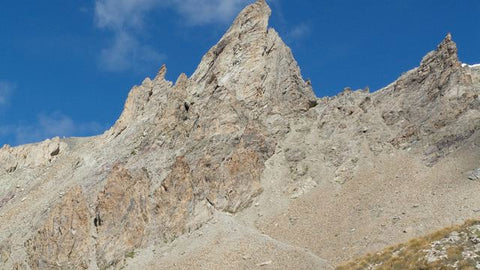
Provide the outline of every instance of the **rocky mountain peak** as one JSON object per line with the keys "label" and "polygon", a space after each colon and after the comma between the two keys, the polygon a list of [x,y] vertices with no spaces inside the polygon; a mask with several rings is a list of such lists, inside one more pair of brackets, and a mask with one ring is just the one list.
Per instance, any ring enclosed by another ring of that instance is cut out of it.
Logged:
{"label": "rocky mountain peak", "polygon": [[[218,43],[205,54],[193,75],[189,78],[184,74],[180,75],[175,85],[165,80],[166,66],[163,65],[153,81],[148,78],[139,86],[134,87],[130,93],[125,104],[124,111],[112,130],[107,133],[115,136],[127,128],[135,126],[135,123],[145,126],[145,122],[154,122],[153,118],[165,113],[162,109],[167,103],[171,103],[173,98],[179,102],[179,108],[189,108],[190,104],[195,104],[194,112],[201,111],[203,116],[216,113],[209,104],[213,98],[221,98],[224,102],[220,106],[230,106],[232,102],[239,103],[247,107],[250,112],[249,118],[263,118],[269,115],[286,115],[294,112],[305,111],[316,105],[316,99],[310,84],[304,81],[299,68],[290,50],[274,29],[268,29],[268,25],[271,9],[265,1],[259,0],[242,10]],[[183,114],[182,109],[178,109],[177,114]],[[171,94],[172,90],[177,94]]]}
{"label": "rocky mountain peak", "polygon": [[244,32],[257,31],[266,31],[268,26],[268,21],[271,14],[271,10],[265,0],[259,0],[254,3],[248,6],[242,11],[240,13],[234,21],[227,34],[231,32],[236,32],[240,31]]}
{"label": "rocky mountain peak", "polygon": [[420,96],[414,97],[407,98],[413,102],[420,102],[421,106],[432,105],[431,101],[446,94],[445,91],[453,84],[459,86],[471,84],[471,80],[462,69],[458,56],[456,43],[452,39],[451,33],[447,35],[434,51],[429,52],[422,60],[419,67],[412,70],[401,76],[395,84],[395,91],[399,91],[403,89],[415,90],[411,94]]}
{"label": "rocky mountain peak", "polygon": [[158,72],[156,78],[155,76],[155,80],[163,80],[165,77],[167,70],[167,68],[165,64],[163,65],[162,65]]}
{"label": "rocky mountain peak", "polygon": [[315,96],[310,86],[302,78],[300,70],[290,50],[281,39],[275,30],[268,28],[268,21],[271,11],[265,1],[257,1],[244,9],[235,20],[233,24],[221,39],[203,58],[197,69],[191,78],[191,84],[196,85],[188,90],[191,95],[211,95],[213,91],[223,91],[244,103],[252,110],[260,114],[287,114],[293,111],[305,111],[315,104]]}
{"label": "rocky mountain peak", "polygon": [[[261,266],[286,269],[331,269],[322,258],[334,263],[414,236],[412,226],[418,229],[417,234],[424,233],[436,226],[471,217],[480,207],[477,178],[480,143],[480,80],[475,69],[459,64],[455,43],[449,35],[413,69],[385,88],[375,92],[347,90],[334,97],[316,99],[309,82],[305,82],[290,49],[267,23],[271,12],[265,1],[260,0],[245,8],[217,44],[204,55],[197,69],[190,77],[182,73],[174,83],[165,79],[167,68],[163,64],[154,79],[147,78],[130,91],[122,115],[112,128],[103,135],[87,138],[52,139],[39,144],[0,149],[0,269],[191,269],[198,265],[208,269],[253,269]],[[463,172],[469,172],[470,180],[462,181]]]}
{"label": "rocky mountain peak", "polygon": [[426,67],[435,68],[443,70],[444,69],[458,68],[462,65],[458,58],[458,52],[456,44],[452,39],[452,34],[448,33],[441,43],[438,45],[436,50],[426,55],[423,59],[421,63],[421,67]]}

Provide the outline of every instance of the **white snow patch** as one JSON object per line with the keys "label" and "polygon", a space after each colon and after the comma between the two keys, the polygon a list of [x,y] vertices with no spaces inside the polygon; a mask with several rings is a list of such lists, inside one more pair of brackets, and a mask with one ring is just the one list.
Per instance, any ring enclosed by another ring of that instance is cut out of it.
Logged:
{"label": "white snow patch", "polygon": [[471,68],[475,68],[480,67],[480,62],[479,64],[475,64],[471,65],[464,63],[462,63],[462,67],[467,67],[467,66]]}

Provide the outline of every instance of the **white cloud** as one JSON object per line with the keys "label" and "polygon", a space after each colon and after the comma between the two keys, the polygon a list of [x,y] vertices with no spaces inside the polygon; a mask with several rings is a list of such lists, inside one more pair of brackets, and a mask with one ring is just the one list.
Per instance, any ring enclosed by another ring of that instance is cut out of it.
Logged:
{"label": "white cloud", "polygon": [[6,105],[8,102],[10,96],[16,87],[15,84],[11,83],[7,81],[1,81],[0,79],[0,106]]}
{"label": "white cloud", "polygon": [[207,1],[203,0],[171,0],[170,3],[171,7],[177,10],[190,24],[197,25],[212,23],[223,23],[231,21],[233,18],[243,7],[252,2],[249,0],[211,0]]}
{"label": "white cloud", "polygon": [[100,57],[100,62],[103,69],[110,71],[121,71],[133,68],[137,68],[147,64],[155,64],[159,65],[160,61],[164,60],[165,56],[157,51],[151,46],[141,41],[141,36],[148,32],[145,28],[144,20],[148,13],[155,9],[162,8],[169,8],[174,10],[183,18],[185,23],[189,25],[201,25],[211,23],[222,23],[229,22],[244,6],[253,1],[249,0],[155,0],[96,0],[95,5],[95,20],[97,27],[113,32],[113,38],[111,46],[102,50]]}
{"label": "white cloud", "polygon": [[95,16],[98,27],[114,29],[118,31],[127,28],[140,28],[143,26],[144,18],[148,12],[156,8],[170,8],[175,10],[189,22],[197,25],[210,23],[227,22],[231,20],[239,11],[254,0],[96,0],[95,7]]}
{"label": "white cloud", "polygon": [[152,47],[140,43],[136,38],[136,37],[124,31],[115,32],[115,35],[112,46],[101,51],[100,58],[100,62],[103,68],[108,71],[123,71],[132,68],[141,71],[144,65],[155,64],[159,65],[160,63],[165,57],[164,55],[156,51]]}
{"label": "white cloud", "polygon": [[161,2],[157,0],[97,0],[95,4],[95,18],[97,27],[113,32],[113,38],[111,46],[102,50],[99,60],[102,68],[108,71],[123,71],[132,68],[138,69],[145,65],[154,64],[160,65],[160,62],[165,58],[162,54],[156,51],[150,46],[141,43],[138,35],[143,29],[143,19],[149,11]]}
{"label": "white cloud", "polygon": [[297,25],[290,30],[287,34],[287,38],[293,40],[297,40],[297,41],[305,37],[310,33],[310,29],[309,25],[308,25],[304,23]]}
{"label": "white cloud", "polygon": [[21,125],[3,126],[0,133],[1,137],[5,137],[10,136],[14,138],[15,144],[22,144],[36,142],[57,136],[63,137],[78,136],[97,134],[103,131],[103,129],[101,125],[95,122],[81,123],[77,123],[67,116],[59,112],[56,112],[51,114],[42,114],[38,115],[36,124],[30,125]]}
{"label": "white cloud", "polygon": [[96,0],[95,7],[95,17],[97,24],[100,28],[107,28],[120,31],[127,27],[134,28],[140,28],[143,24],[143,19],[146,13],[156,6],[157,6],[164,1],[159,0]]}

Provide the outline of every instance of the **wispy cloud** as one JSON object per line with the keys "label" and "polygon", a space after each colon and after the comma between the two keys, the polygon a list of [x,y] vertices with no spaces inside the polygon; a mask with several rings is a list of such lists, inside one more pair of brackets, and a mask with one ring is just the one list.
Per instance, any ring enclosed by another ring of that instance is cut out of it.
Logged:
{"label": "wispy cloud", "polygon": [[291,40],[296,41],[300,40],[304,38],[309,34],[311,30],[309,25],[305,23],[303,23],[298,25],[297,25],[290,30],[287,34],[286,37]]}
{"label": "wispy cloud", "polygon": [[95,18],[97,27],[107,30],[113,33],[113,39],[110,47],[103,49],[100,55],[100,64],[102,68],[108,71],[122,71],[150,64],[158,64],[165,58],[162,54],[158,52],[152,47],[141,42],[139,33],[141,34],[144,29],[143,20],[149,11],[161,3],[157,0],[97,0],[95,3]]}
{"label": "wispy cloud", "polygon": [[95,122],[77,123],[68,116],[59,112],[48,114],[42,114],[38,115],[36,124],[27,125],[13,125],[1,127],[0,137],[11,137],[16,145],[41,141],[50,138],[57,136],[63,137],[76,136],[85,136],[97,134],[103,131],[103,127],[99,124]]}
{"label": "wispy cloud", "polygon": [[207,1],[203,0],[170,0],[170,6],[178,11],[187,21],[189,23],[193,25],[198,25],[210,23],[216,23],[220,22],[222,23],[229,22],[244,6],[254,1],[248,0],[211,0]]}
{"label": "wispy cloud", "polygon": [[98,26],[102,28],[110,28],[118,31],[127,28],[138,28],[142,27],[145,14],[153,8],[165,1],[153,0],[96,0],[95,5],[95,18]]}
{"label": "wispy cloud", "polygon": [[127,31],[115,31],[111,47],[102,50],[100,56],[100,63],[103,69],[110,71],[123,71],[132,68],[137,70],[141,70],[142,66],[152,64],[158,64],[165,59],[165,55],[158,52],[152,47],[141,43],[136,37]]}
{"label": "wispy cloud", "polygon": [[95,0],[95,22],[97,27],[111,32],[113,37],[111,44],[108,48],[103,49],[100,56],[100,63],[102,68],[108,71],[122,71],[142,66],[146,64],[158,64],[167,57],[158,51],[152,46],[143,41],[142,37],[148,33],[148,30],[144,23],[145,19],[152,10],[163,8],[167,8],[175,10],[183,19],[186,24],[192,26],[213,23],[224,23],[230,21],[241,8],[252,1],[247,0],[144,0]]}
{"label": "wispy cloud", "polygon": [[3,106],[7,104],[9,99],[9,98],[16,87],[16,85],[10,82],[6,81],[0,80],[0,106]]}

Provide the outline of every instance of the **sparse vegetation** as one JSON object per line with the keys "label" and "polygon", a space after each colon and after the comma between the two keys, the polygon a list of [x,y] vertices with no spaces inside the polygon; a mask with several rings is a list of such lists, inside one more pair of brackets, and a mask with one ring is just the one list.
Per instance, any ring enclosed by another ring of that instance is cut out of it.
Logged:
{"label": "sparse vegetation", "polygon": [[125,254],[125,258],[128,258],[133,259],[135,256],[135,252],[133,251],[131,251]]}
{"label": "sparse vegetation", "polygon": [[363,257],[337,267],[338,270],[357,269],[476,269],[477,265],[480,265],[480,220],[469,220],[462,225],[449,227],[443,229],[426,236],[410,240],[409,242],[389,247],[382,251],[374,254],[368,254]]}

